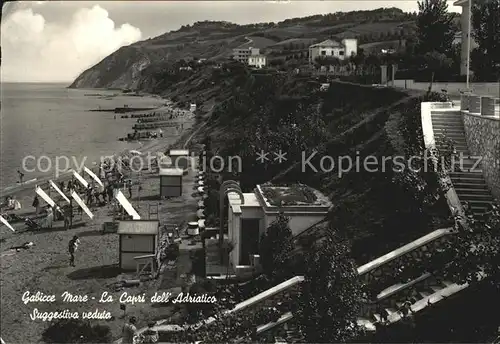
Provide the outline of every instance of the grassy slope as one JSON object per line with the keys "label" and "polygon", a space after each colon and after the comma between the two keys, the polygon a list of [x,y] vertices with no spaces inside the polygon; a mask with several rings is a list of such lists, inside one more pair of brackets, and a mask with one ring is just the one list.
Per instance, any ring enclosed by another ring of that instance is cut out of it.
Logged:
{"label": "grassy slope", "polygon": [[194,57],[212,59],[222,59],[230,56],[233,49],[247,42],[249,38],[259,42],[263,37],[268,41],[260,46],[265,47],[284,40],[296,38],[306,38],[318,41],[334,37],[340,39],[347,37],[360,39],[360,44],[370,36],[370,41],[384,41],[392,39],[389,35],[394,35],[397,31],[399,26],[406,25],[411,18],[406,14],[396,9],[381,9],[372,11],[361,11],[310,17],[289,19],[276,24],[268,23],[244,25],[242,26],[224,22],[199,22],[176,31],[169,32],[154,38],[139,42],[120,49],[84,72],[76,79],[72,86],[77,87],[112,87],[135,88],[141,86],[136,84],[137,78],[149,78],[148,68],[142,72],[144,66],[160,66],[184,58]]}
{"label": "grassy slope", "polygon": [[[394,175],[391,170],[372,173],[354,170],[339,177],[338,170],[325,173],[300,173],[300,158],[277,166],[270,166],[265,172],[251,167],[249,172],[255,182],[263,183],[271,179],[279,183],[301,182],[313,186],[329,196],[334,205],[329,217],[332,224],[346,234],[353,241],[354,252],[359,263],[385,253],[435,229],[449,224],[447,207],[442,198],[428,208],[418,205],[408,196],[411,192],[394,183]],[[318,146],[308,147],[307,152],[315,149],[334,158],[348,155],[352,157],[372,155],[378,158],[405,155],[410,141],[402,129],[410,116],[419,116],[418,106],[421,93],[409,93],[388,89],[380,89],[348,83],[334,82],[326,94],[312,96],[314,106],[319,108],[328,126],[328,139],[320,142]],[[219,113],[234,111],[232,105],[236,99],[245,102],[241,95],[248,86],[250,76],[219,76],[215,85],[211,84],[215,76],[205,68],[202,72],[193,74],[190,78],[170,88],[165,94],[176,97],[180,100],[206,102],[211,106],[217,104]],[[197,140],[210,135],[214,151],[225,152],[237,142],[251,142],[258,128],[256,120],[259,116],[280,116],[281,105],[273,106],[274,110],[266,110],[262,112],[249,103],[242,108],[248,108],[248,114],[235,113],[236,118],[224,117],[202,119],[206,127]],[[311,96],[311,81],[307,78],[298,78],[287,75],[271,76],[273,93],[271,104],[285,104],[284,95],[293,95],[298,99]],[[313,166],[319,166],[319,160],[313,160]],[[243,180],[244,188],[251,188]],[[307,107],[300,111],[309,111]]]}

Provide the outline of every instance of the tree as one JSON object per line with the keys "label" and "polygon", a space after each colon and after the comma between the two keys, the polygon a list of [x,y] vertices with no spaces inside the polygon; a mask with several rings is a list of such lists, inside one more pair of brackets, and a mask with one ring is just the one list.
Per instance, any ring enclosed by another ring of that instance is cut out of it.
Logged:
{"label": "tree", "polygon": [[479,46],[471,52],[471,69],[474,73],[475,77],[480,80],[496,80],[500,79],[500,0],[489,0],[487,1],[475,1],[472,10],[472,36]]}
{"label": "tree", "polygon": [[448,11],[448,5],[446,0],[423,0],[422,2],[418,2],[419,12],[417,19],[417,36],[418,40],[417,51],[419,54],[423,54],[435,51],[439,53],[446,54],[450,52],[454,37],[453,22],[453,16]]}
{"label": "tree", "polygon": [[291,229],[289,227],[289,219],[282,213],[280,213],[277,218],[267,229],[261,238],[260,249],[261,262],[264,274],[269,278],[274,280],[289,277],[291,270],[292,259],[291,254],[294,249]]}
{"label": "tree", "polygon": [[378,68],[381,64],[381,60],[380,56],[373,54],[369,54],[366,58],[365,62],[367,66],[368,66],[370,71],[369,73],[372,74],[376,74],[376,72]]}
{"label": "tree", "polygon": [[330,235],[326,237],[323,243],[318,245],[315,250],[310,250],[305,262],[305,280],[302,284],[301,294],[297,303],[295,312],[298,322],[299,329],[307,342],[347,342],[361,333],[356,320],[360,310],[361,291],[356,265],[349,255],[350,251],[347,245],[330,232]]}
{"label": "tree", "polygon": [[451,68],[453,61],[452,59],[447,57],[445,54],[434,51],[426,53],[423,57],[423,61],[425,68],[431,72],[431,79],[429,87],[428,92],[431,92],[435,74],[438,70],[447,69]]}
{"label": "tree", "polygon": [[500,286],[500,209],[496,206],[492,206],[490,211],[480,216],[473,215],[471,211],[466,207],[465,217],[457,216],[456,226],[457,232],[441,254],[441,260],[447,262],[444,272],[446,278],[456,283],[461,284],[466,282],[470,283],[477,282],[479,278],[478,272],[483,272],[488,276],[488,280],[499,288]]}

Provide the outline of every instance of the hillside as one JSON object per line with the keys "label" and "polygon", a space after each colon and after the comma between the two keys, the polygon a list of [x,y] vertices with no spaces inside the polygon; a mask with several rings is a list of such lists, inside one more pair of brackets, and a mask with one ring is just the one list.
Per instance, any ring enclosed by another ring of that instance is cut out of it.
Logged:
{"label": "hillside", "polygon": [[[272,50],[282,45],[292,51],[307,49],[308,42],[332,37],[358,36],[361,44],[371,44],[370,39],[382,36],[389,42],[395,39],[390,33],[400,27],[411,27],[409,15],[398,10],[387,9],[291,19],[277,24],[259,24],[243,26],[219,22],[202,22],[119,50],[79,77],[72,87],[123,87],[162,95],[181,105],[196,102],[199,106],[199,126],[205,126],[192,141],[207,144],[209,153],[224,157],[239,156],[244,164],[241,172],[223,172],[223,178],[239,179],[243,191],[249,191],[257,184],[270,182],[285,184],[300,182],[316,188],[328,195],[334,205],[329,216],[330,222],[350,239],[358,262],[362,263],[438,228],[449,225],[450,215],[435,174],[397,173],[391,161],[373,174],[356,168],[339,174],[339,165],[328,171],[301,171],[301,153],[321,152],[311,161],[314,166],[321,166],[321,156],[327,155],[336,162],[340,157],[361,158],[371,156],[383,161],[383,157],[400,156],[407,158],[421,152],[423,140],[417,133],[421,132],[419,107],[423,94],[372,87],[334,81],[327,92],[319,92],[321,80],[310,76],[274,70],[251,70],[242,64],[224,59],[234,47],[253,41]],[[287,161],[283,163],[270,162],[264,165],[255,162],[256,153],[262,150],[276,153],[281,149],[287,152]],[[206,207],[208,224],[216,226],[218,209],[218,186],[214,185]],[[309,231],[313,237],[321,236],[321,227]],[[186,61],[190,57],[208,59],[203,62]],[[384,27],[389,33],[375,35],[374,31],[383,32]]]}
{"label": "hillside", "polygon": [[[200,105],[199,126],[205,126],[193,139],[193,150],[202,142],[208,154],[214,154],[228,161],[229,157],[240,157],[243,165],[240,172],[222,170],[222,178],[238,180],[246,193],[257,185],[271,181],[278,184],[303,183],[316,188],[328,196],[334,205],[329,216],[329,221],[352,241],[354,254],[360,264],[434,230],[451,224],[449,210],[433,173],[397,173],[391,160],[372,174],[353,162],[353,168],[340,174],[339,157],[350,157],[351,161],[371,156],[383,163],[385,157],[401,156],[407,158],[420,153],[422,146],[419,105],[425,95],[384,88],[376,88],[338,81],[332,81],[329,91],[319,92],[320,82],[307,76],[271,71],[253,71],[236,62],[228,62],[217,68],[207,65],[201,66],[181,76],[179,72],[151,87],[152,91],[163,90],[162,94],[181,104],[195,102]],[[215,180],[207,184],[210,190],[206,213],[208,225],[218,225],[219,189]],[[268,161],[264,164],[257,163],[255,158],[261,150],[274,154],[281,150],[287,153],[285,162]],[[308,156],[314,151],[320,152],[310,161],[318,170],[302,168],[302,151]],[[321,170],[322,156],[328,156],[336,165],[330,169],[328,160]],[[321,236],[321,226],[308,231],[314,237]]]}
{"label": "hillside", "polygon": [[310,43],[334,37],[341,39],[347,37],[358,38],[360,44],[393,41],[412,35],[414,15],[407,13],[395,8],[366,11],[343,12],[299,18],[288,19],[278,23],[264,23],[245,25],[238,25],[226,22],[198,22],[190,26],[184,26],[177,30],[121,48],[81,74],[69,87],[74,88],[112,88],[141,89],[142,85],[150,84],[150,71],[168,66],[181,59],[189,60],[193,58],[212,60],[224,60],[231,55],[233,49],[251,41],[250,45],[264,49],[268,47],[278,47],[285,41],[292,42],[296,39],[303,39],[303,44],[299,48],[305,51]]}

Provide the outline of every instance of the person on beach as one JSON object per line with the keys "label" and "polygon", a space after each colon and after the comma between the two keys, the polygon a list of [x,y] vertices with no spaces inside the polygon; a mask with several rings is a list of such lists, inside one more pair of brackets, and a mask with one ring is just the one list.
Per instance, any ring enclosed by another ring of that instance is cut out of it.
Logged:
{"label": "person on beach", "polygon": [[35,209],[36,212],[34,212],[38,215],[39,213],[39,209],[40,203],[37,195],[35,195],[32,205]]}
{"label": "person on beach", "polygon": [[134,338],[136,337],[137,333],[137,329],[135,325],[137,321],[136,317],[132,316],[129,320],[129,323],[125,324],[122,331],[122,343],[127,344],[133,344],[134,342]]}
{"label": "person on beach", "polygon": [[70,256],[70,266],[75,267],[75,257],[74,255],[80,243],[80,241],[77,235],[76,235],[70,240],[69,244],[68,249]]}
{"label": "person on beach", "polygon": [[111,203],[113,199],[113,184],[111,183],[109,183],[106,190],[108,198],[108,203]]}
{"label": "person on beach", "polygon": [[64,207],[64,226],[65,230],[71,229],[72,225],[72,205],[68,205]]}
{"label": "person on beach", "polygon": [[129,194],[129,198],[132,199],[132,181],[130,180],[127,181],[127,186]]}
{"label": "person on beach", "polygon": [[149,344],[154,343],[158,343],[159,338],[158,331],[154,329],[154,327],[156,323],[153,321],[148,323],[148,327],[146,331],[145,330],[141,336],[142,338],[141,343],[147,343]]}
{"label": "person on beach", "polygon": [[86,205],[89,206],[91,205],[92,201],[92,189],[90,185],[89,185],[86,190]]}
{"label": "person on beach", "polygon": [[45,228],[52,228],[53,226],[54,214],[52,208],[49,206],[46,210],[47,214],[45,218]]}
{"label": "person on beach", "polygon": [[70,194],[72,192],[73,186],[72,182],[70,179],[67,184],[67,190]]}
{"label": "person on beach", "polygon": [[65,185],[64,181],[61,181],[59,186],[62,192],[63,190],[64,192],[65,186]]}
{"label": "person on beach", "polygon": [[99,206],[99,203],[97,189],[95,186],[91,188],[91,200],[92,198],[91,204],[96,204],[94,205]]}
{"label": "person on beach", "polygon": [[21,184],[23,183],[24,173],[20,172],[22,171],[17,170],[17,171],[19,178],[19,183]]}

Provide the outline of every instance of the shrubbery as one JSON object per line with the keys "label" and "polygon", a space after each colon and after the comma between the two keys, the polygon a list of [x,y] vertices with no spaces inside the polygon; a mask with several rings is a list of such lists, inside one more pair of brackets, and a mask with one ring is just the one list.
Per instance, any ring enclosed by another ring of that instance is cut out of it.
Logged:
{"label": "shrubbery", "polygon": [[112,343],[111,329],[107,326],[101,325],[94,325],[89,321],[73,319],[69,320],[63,319],[65,320],[60,320],[53,323],[43,332],[42,337],[43,340],[48,343]]}

